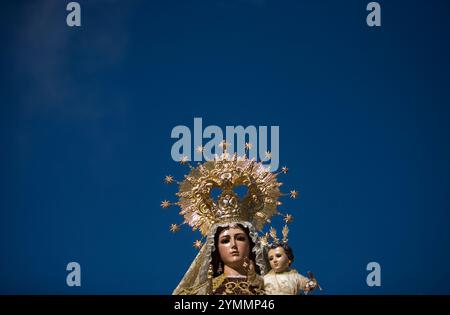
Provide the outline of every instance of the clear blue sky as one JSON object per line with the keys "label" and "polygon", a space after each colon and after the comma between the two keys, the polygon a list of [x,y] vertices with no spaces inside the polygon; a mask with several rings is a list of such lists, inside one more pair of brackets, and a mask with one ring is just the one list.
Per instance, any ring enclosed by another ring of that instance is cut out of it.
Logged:
{"label": "clear blue sky", "polygon": [[[177,187],[164,185],[162,179],[170,173],[180,180],[187,169],[172,161],[170,132],[177,125],[193,126],[193,117],[202,117],[204,126],[280,126],[280,160],[291,169],[285,180],[285,189],[296,188],[302,193],[296,201],[286,200],[284,207],[295,215],[290,238],[296,257],[294,265],[300,272],[313,271],[325,289],[324,294],[450,294],[449,188],[450,184],[450,95],[450,7],[448,1],[379,1],[382,7],[382,28],[370,28],[365,24],[367,1],[190,0],[186,1],[81,1],[82,27],[73,29],[66,26],[66,1],[12,1],[2,5],[0,16],[2,49],[0,137],[0,293],[65,294],[170,294],[197,253],[191,243],[200,236],[185,227],[177,234],[169,233],[168,225],[182,221],[176,210],[161,210],[160,200],[173,199]],[[366,285],[366,264],[372,260],[382,264],[382,287],[370,288]],[[66,266],[72,260],[82,264],[82,287],[66,287]]]}

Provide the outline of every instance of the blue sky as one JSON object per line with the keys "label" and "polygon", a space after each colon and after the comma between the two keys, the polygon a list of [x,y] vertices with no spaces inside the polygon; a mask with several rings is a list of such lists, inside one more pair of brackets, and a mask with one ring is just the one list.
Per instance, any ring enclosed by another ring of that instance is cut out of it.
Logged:
{"label": "blue sky", "polygon": [[[382,8],[382,28],[369,28],[365,22],[367,1],[274,1],[270,0],[186,1],[81,1],[82,27],[73,29],[66,26],[66,1],[14,1],[3,6],[1,14],[1,110],[0,293],[63,294],[171,294],[197,252],[190,244],[200,236],[185,227],[176,235],[167,231],[170,224],[182,221],[176,210],[161,210],[160,200],[173,199],[177,187],[164,185],[162,179],[169,173],[180,179],[188,170],[171,159],[171,129],[179,124],[193,128],[194,117],[202,117],[204,126],[280,126],[280,161],[291,169],[282,186],[300,190],[299,200],[286,200],[284,207],[294,214],[290,239],[296,258],[294,265],[300,272],[313,271],[328,294],[450,294],[449,217],[449,72],[449,4],[445,1],[379,1]],[[371,288],[366,285],[366,266],[371,260],[382,264],[382,287]],[[71,260],[81,263],[82,287],[66,287],[66,266]]]}

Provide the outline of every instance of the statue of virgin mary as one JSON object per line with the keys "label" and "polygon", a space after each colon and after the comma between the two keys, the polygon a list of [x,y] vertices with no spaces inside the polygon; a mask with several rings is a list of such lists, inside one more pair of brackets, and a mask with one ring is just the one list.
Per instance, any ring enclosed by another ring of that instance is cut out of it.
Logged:
{"label": "statue of virgin mary", "polygon": [[[279,213],[277,207],[282,203],[277,200],[282,194],[279,189],[282,183],[277,181],[277,175],[282,172],[274,173],[270,172],[262,163],[249,160],[246,156],[238,157],[235,153],[231,158],[225,151],[221,156],[194,167],[190,166],[190,171],[183,181],[179,183],[178,201],[173,203],[164,200],[161,205],[165,208],[175,204],[181,208],[180,214],[185,218],[183,224],[188,224],[195,230],[199,230],[204,239],[203,246],[201,241],[197,241],[195,245],[200,251],[175,289],[172,294],[199,294],[203,295],[216,294],[236,295],[249,294],[264,294],[263,276],[268,270],[264,252],[264,247],[258,235],[257,230],[261,231],[264,225],[269,222],[272,216]],[[240,198],[235,189],[240,186],[244,186],[247,190],[246,194]],[[220,194],[216,199],[211,195],[212,189],[220,189]],[[172,224],[171,230],[175,232],[180,226],[176,224]],[[165,183],[173,183],[173,178],[168,176]],[[188,164],[185,160],[181,164]]]}

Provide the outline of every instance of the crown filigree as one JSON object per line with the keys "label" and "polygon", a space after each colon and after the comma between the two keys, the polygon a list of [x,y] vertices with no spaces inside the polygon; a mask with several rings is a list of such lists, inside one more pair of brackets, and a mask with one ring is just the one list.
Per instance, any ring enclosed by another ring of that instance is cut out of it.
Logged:
{"label": "crown filigree", "polygon": [[[260,232],[266,223],[270,223],[272,215],[281,215],[277,208],[282,204],[278,199],[284,195],[279,188],[282,184],[276,177],[281,173],[287,174],[288,170],[285,166],[278,172],[272,172],[260,162],[248,159],[246,155],[239,157],[234,153],[231,157],[226,151],[227,144],[223,141],[222,146],[224,150],[223,154],[215,157],[213,161],[207,161],[194,167],[189,164],[186,159],[181,159],[179,163],[189,165],[190,171],[182,182],[174,181],[179,185],[179,192],[175,195],[180,199],[173,203],[165,200],[160,204],[164,209],[172,205],[178,205],[181,209],[180,213],[184,218],[183,224],[188,224],[195,230],[199,230],[204,237],[215,223],[229,223],[241,221],[251,222]],[[247,189],[246,195],[240,197],[236,190],[240,185]],[[165,176],[164,180],[168,185],[174,182],[173,176]],[[179,225],[172,224],[170,229],[174,232],[178,231]],[[294,190],[289,193],[292,199],[297,197],[298,192]],[[212,193],[215,188],[221,192],[216,199]],[[285,215],[286,223],[292,220],[292,215]],[[246,150],[251,149],[251,144],[247,143]],[[197,243],[193,246],[199,247]]]}
{"label": "crown filigree", "polygon": [[[282,237],[281,241],[279,237],[278,237],[276,229],[273,227],[270,228],[269,232],[267,232],[262,236],[261,236],[260,240],[263,246],[266,246],[270,247],[274,245],[281,245],[286,244],[288,243],[288,239],[289,229],[287,223],[290,223],[285,219],[286,224],[284,226],[282,230]],[[270,237],[272,240],[272,242],[270,242]]]}

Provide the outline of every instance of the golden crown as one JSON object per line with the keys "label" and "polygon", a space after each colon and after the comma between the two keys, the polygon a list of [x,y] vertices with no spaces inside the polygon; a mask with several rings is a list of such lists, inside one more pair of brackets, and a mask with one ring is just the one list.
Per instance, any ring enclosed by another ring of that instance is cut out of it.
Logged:
{"label": "golden crown", "polygon": [[[270,223],[272,215],[281,215],[277,207],[282,204],[278,199],[285,195],[278,188],[283,184],[276,179],[280,173],[287,174],[288,168],[284,167],[278,172],[274,173],[261,162],[257,162],[253,159],[249,160],[246,154],[238,157],[236,153],[230,156],[226,150],[228,144],[223,140],[221,146],[224,154],[217,156],[211,161],[207,161],[195,167],[189,164],[186,157],[182,158],[179,163],[189,165],[190,171],[182,182],[177,182],[179,186],[179,191],[176,195],[179,199],[176,203],[165,200],[160,204],[164,209],[172,205],[178,205],[181,209],[180,213],[184,218],[183,224],[188,224],[195,230],[199,230],[204,237],[215,223],[229,223],[243,221],[251,222],[260,232],[266,223]],[[248,189],[246,195],[241,198],[234,190],[240,186],[244,186]],[[220,194],[216,199],[211,195],[214,188],[221,190]],[[164,179],[167,184],[174,183],[174,178],[169,175]],[[170,230],[175,233],[179,228],[180,224],[172,224]],[[283,219],[287,223],[293,220],[292,215],[287,214]],[[296,198],[299,193],[293,189],[290,193],[291,198]],[[195,241],[194,246],[198,248],[201,246],[201,241]],[[251,143],[246,143],[246,153],[251,147]],[[266,156],[271,154],[267,151]]]}
{"label": "golden crown", "polygon": [[[289,229],[287,223],[290,223],[286,221],[286,223],[282,230],[282,237],[281,241],[279,237],[278,237],[276,229],[273,227],[270,228],[269,232],[266,232],[264,235],[260,237],[260,240],[263,246],[267,246],[278,245],[286,244],[288,241],[288,237]],[[272,240],[272,242],[270,242],[270,237]]]}

